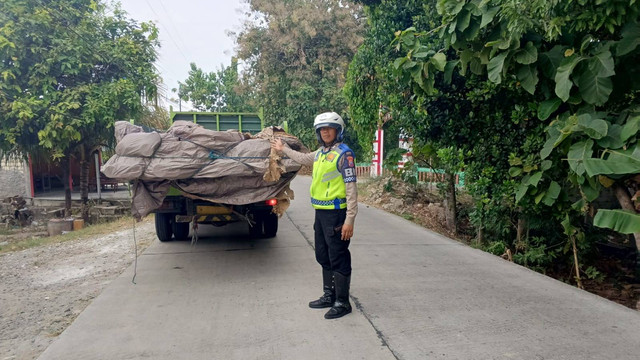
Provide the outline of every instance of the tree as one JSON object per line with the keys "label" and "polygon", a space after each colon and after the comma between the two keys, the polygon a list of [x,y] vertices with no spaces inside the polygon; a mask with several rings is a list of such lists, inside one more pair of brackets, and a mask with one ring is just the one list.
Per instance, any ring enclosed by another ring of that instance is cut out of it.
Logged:
{"label": "tree", "polygon": [[413,25],[424,12],[423,1],[417,0],[403,2],[393,1],[360,1],[366,5],[365,12],[367,20],[367,28],[362,45],[358,49],[350,64],[343,92],[348,105],[348,110],[352,125],[357,132],[360,145],[363,149],[370,149],[376,129],[380,120],[379,111],[386,112],[389,108],[390,116],[395,120],[387,122],[386,130],[387,134],[385,147],[390,149],[397,144],[397,139],[403,119],[414,118],[405,109],[403,97],[404,86],[397,83],[393,68],[393,62],[397,56],[394,50],[390,45],[397,30],[407,28]]}
{"label": "tree", "polygon": [[[508,238],[508,233],[503,229],[511,227],[509,210],[503,207],[504,178],[499,177],[500,159],[509,155],[503,151],[509,147],[496,146],[492,132],[505,131],[510,127],[519,132],[521,126],[501,117],[503,113],[495,111],[496,107],[513,103],[505,100],[504,94],[495,93],[480,80],[467,84],[463,77],[451,73],[451,82],[441,73],[446,63],[446,55],[441,50],[445,43],[436,37],[411,43],[411,56],[398,57],[394,33],[411,26],[427,30],[437,27],[441,20],[435,9],[435,5],[418,1],[400,2],[384,0],[365,8],[369,26],[365,40],[351,64],[345,89],[350,111],[359,133],[359,139],[367,138],[366,142],[370,141],[369,133],[378,125],[378,104],[382,103],[388,109],[393,120],[387,123],[387,132],[398,134],[400,127],[414,136],[413,154],[416,161],[428,166],[437,160],[442,169],[449,169],[446,188],[448,221],[451,231],[455,230],[456,209],[455,192],[455,174],[461,161],[466,163],[466,176],[477,189],[471,189],[477,196],[478,211],[474,212],[474,222],[482,235],[483,223],[488,223],[491,231],[495,228],[498,238]],[[500,209],[501,214],[496,214],[491,222],[486,219],[487,208]],[[515,145],[524,142],[521,135],[508,137]],[[403,36],[408,40],[413,40],[415,36],[406,32]],[[483,87],[481,98],[473,87]],[[433,148],[428,156],[422,149]],[[491,109],[485,113],[478,111],[482,108]],[[458,159],[458,154],[464,154],[465,159]],[[487,151],[491,151],[493,156],[487,157]],[[413,61],[413,53],[418,60]],[[494,200],[496,206],[490,206]]]}
{"label": "tree", "polygon": [[[3,118],[0,128],[0,146],[5,153],[18,152],[26,154],[45,151],[52,160],[60,161],[64,172],[68,175],[70,157],[75,154],[81,161],[81,191],[83,202],[83,216],[87,216],[88,183],[87,176],[92,152],[113,139],[112,128],[115,120],[139,117],[143,111],[143,103],[155,95],[158,77],[153,64],[156,58],[157,30],[152,24],[139,24],[127,18],[125,13],[116,5],[112,5],[113,13],[107,16],[104,4],[89,0],[49,1],[6,0],[0,4],[0,73],[3,79],[0,85],[0,112]],[[68,176],[64,176],[67,212],[71,206]]]}
{"label": "tree", "polygon": [[[637,101],[639,86],[631,80],[638,74],[640,34],[638,22],[639,5],[633,1],[475,1],[439,0],[436,7],[442,19],[437,26],[421,29],[409,28],[397,34],[398,47],[404,56],[394,60],[401,78],[410,83],[414,94],[430,99],[437,98],[448,84],[454,84],[457,76],[463,78],[473,117],[490,118],[492,114],[503,114],[487,126],[504,121],[506,115],[525,130],[524,142],[515,143],[511,141],[518,132],[513,126],[496,130],[496,141],[480,127],[474,128],[484,137],[474,137],[476,141],[504,150],[493,153],[503,168],[507,163],[510,169],[501,172],[504,183],[514,196],[510,202],[517,206],[519,235],[547,214],[560,225],[574,252],[575,275],[579,283],[578,252],[593,246],[584,232],[589,230],[588,224],[579,224],[604,187],[613,187],[621,205],[629,212],[600,211],[594,224],[621,230],[626,233],[639,231],[637,226],[632,226],[639,218],[628,190],[638,188],[639,158]],[[428,46],[435,38],[443,42],[439,50]],[[540,244],[543,255],[552,242]],[[519,145],[506,148],[510,156],[504,156],[506,144]],[[498,93],[502,102],[494,102]]]}
{"label": "tree", "polygon": [[238,60],[233,58],[230,66],[226,67],[222,66],[217,72],[206,73],[201,69],[197,67],[195,63],[191,63],[188,77],[184,82],[180,82],[178,92],[180,98],[191,102],[196,109],[200,111],[227,112],[245,112],[256,111],[255,102],[252,98],[252,93],[242,88],[242,84],[238,71]]}
{"label": "tree", "polygon": [[247,65],[246,79],[248,83],[247,87],[255,89],[258,101],[264,108],[266,123],[277,124],[288,121],[290,131],[310,146],[316,143],[311,123],[316,114],[326,111],[335,111],[344,115],[346,107],[341,91],[349,63],[361,41],[360,7],[336,0],[289,0],[276,2],[265,0],[250,0],[251,16],[257,20],[248,22],[237,37],[238,55]]}
{"label": "tree", "polygon": [[[559,241],[558,233],[546,231],[556,224],[554,209],[537,206],[523,210],[514,200],[515,184],[509,173],[509,161],[511,153],[534,152],[542,146],[545,125],[534,121],[528,94],[520,89],[497,86],[483,75],[472,72],[455,71],[457,62],[447,60],[455,57],[455,50],[436,34],[442,26],[442,17],[436,10],[436,3],[414,2],[396,2],[383,0],[370,2],[366,10],[369,26],[365,41],[351,65],[345,92],[356,121],[363,128],[376,126],[375,101],[381,98],[393,118],[388,129],[402,128],[412,134],[414,139],[413,153],[416,160],[428,166],[436,160],[440,169],[449,169],[447,190],[449,222],[452,226],[456,216],[454,173],[464,164],[466,189],[475,199],[475,207],[469,216],[476,227],[479,242],[489,239],[488,249],[509,248],[515,249],[516,261],[534,267],[542,267],[549,264],[555,254],[530,260],[531,254]],[[525,245],[529,232],[522,230],[529,224],[532,236],[545,240],[540,244]]]}
{"label": "tree", "polygon": [[[441,34],[451,46],[457,50],[461,64],[466,61],[475,62],[477,71],[486,74],[491,82],[513,87],[520,87],[540,102],[536,110],[537,119],[548,122],[547,140],[541,150],[536,166],[528,171],[517,166],[511,172],[523,175],[515,199],[520,202],[526,194],[535,198],[533,202],[554,205],[561,191],[579,190],[582,199],[573,204],[573,209],[584,212],[606,186],[613,188],[621,206],[630,213],[609,213],[598,217],[597,225],[635,233],[636,248],[640,248],[640,233],[636,227],[623,226],[630,221],[640,221],[628,190],[638,188],[637,176],[640,172],[640,145],[638,141],[640,114],[637,104],[640,86],[632,80],[640,71],[640,26],[639,22],[640,4],[622,0],[594,1],[583,0],[564,2],[532,1],[514,1],[505,3],[492,1],[486,3],[441,1],[439,10],[444,16]],[[567,170],[566,179],[553,178],[549,171],[557,165]],[[546,180],[533,183],[532,178]]]}
{"label": "tree", "polygon": [[145,106],[145,107],[139,121],[135,123],[137,124],[148,127],[153,129],[166,130],[171,126],[170,115],[168,110],[164,107],[159,104],[149,104]]}

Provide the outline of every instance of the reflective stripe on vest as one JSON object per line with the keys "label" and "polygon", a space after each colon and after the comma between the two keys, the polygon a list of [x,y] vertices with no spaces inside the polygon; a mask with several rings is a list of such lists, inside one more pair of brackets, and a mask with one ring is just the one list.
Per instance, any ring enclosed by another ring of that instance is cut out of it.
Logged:
{"label": "reflective stripe on vest", "polygon": [[347,207],[346,200],[346,187],[342,175],[337,166],[339,158],[343,151],[338,146],[337,148],[326,153],[318,150],[313,166],[312,184],[310,189],[312,206],[316,209],[330,210],[335,209],[344,209]]}

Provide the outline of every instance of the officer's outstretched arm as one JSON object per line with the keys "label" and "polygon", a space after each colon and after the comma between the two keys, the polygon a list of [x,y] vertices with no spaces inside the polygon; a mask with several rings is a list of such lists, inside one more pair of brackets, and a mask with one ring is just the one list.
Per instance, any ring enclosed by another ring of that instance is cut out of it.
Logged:
{"label": "officer's outstretched arm", "polygon": [[284,154],[291,159],[299,164],[308,166],[312,166],[315,158],[315,152],[308,153],[304,153],[296,151],[290,148],[278,138],[271,141],[271,148],[279,154]]}

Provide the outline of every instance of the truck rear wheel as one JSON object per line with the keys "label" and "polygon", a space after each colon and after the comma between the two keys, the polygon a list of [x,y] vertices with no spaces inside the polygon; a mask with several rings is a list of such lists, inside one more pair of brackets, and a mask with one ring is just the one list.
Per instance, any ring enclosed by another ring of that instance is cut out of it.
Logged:
{"label": "truck rear wheel", "polygon": [[167,213],[155,213],[155,226],[156,232],[158,239],[162,242],[170,241],[173,233],[172,228],[172,217],[175,214]]}
{"label": "truck rear wheel", "polygon": [[275,237],[278,230],[278,219],[279,221],[277,214],[273,213],[269,213],[264,215],[264,235],[266,238],[270,238]]}
{"label": "truck rear wheel", "polygon": [[176,240],[187,240],[189,236],[189,227],[190,223],[175,222],[175,221],[176,220],[172,221],[172,230]]}

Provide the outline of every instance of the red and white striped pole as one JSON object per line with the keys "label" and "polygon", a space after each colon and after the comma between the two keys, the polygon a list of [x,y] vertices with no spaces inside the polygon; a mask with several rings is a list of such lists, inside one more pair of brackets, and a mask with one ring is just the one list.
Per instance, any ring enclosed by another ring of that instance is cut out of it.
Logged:
{"label": "red and white striped pole", "polygon": [[382,164],[384,152],[383,153],[384,139],[384,130],[378,128],[375,134],[375,138],[373,142],[373,155],[371,171],[371,176],[382,176]]}
{"label": "red and white striped pole", "polygon": [[399,136],[399,148],[407,151],[402,155],[402,159],[398,161],[398,169],[402,169],[407,162],[412,160],[412,152],[413,138],[403,130],[401,130]]}

